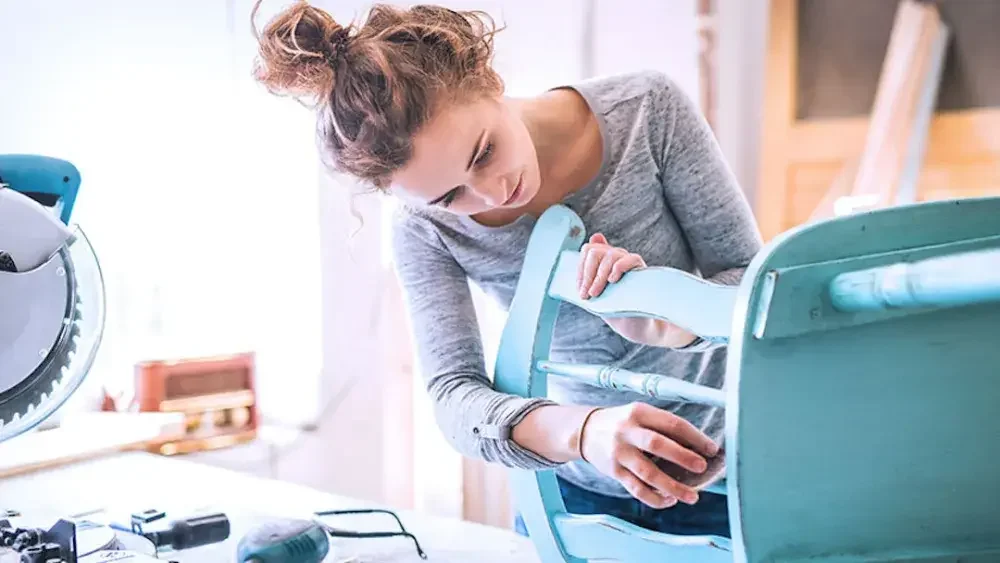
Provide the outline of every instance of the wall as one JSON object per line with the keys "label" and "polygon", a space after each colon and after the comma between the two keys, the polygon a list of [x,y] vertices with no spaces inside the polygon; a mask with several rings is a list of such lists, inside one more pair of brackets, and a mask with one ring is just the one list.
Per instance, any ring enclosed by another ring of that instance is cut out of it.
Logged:
{"label": "wall", "polygon": [[249,80],[249,0],[180,0],[167,3],[106,0],[83,3],[72,0],[46,2],[0,2],[0,97],[0,152],[37,153],[68,159],[81,170],[82,185],[74,220],[84,226],[100,256],[107,286],[108,327],[88,386],[73,399],[80,408],[93,404],[102,384],[114,390],[130,387],[134,362],[147,357],[208,355],[251,349],[258,352],[262,411],[271,419],[297,424],[315,417],[320,360],[319,272],[318,176],[307,117],[289,101],[275,101]]}
{"label": "wall", "polygon": [[715,128],[716,135],[733,171],[750,200],[755,205],[759,170],[764,71],[769,1],[716,0],[717,50],[716,56],[717,72],[717,122]]}

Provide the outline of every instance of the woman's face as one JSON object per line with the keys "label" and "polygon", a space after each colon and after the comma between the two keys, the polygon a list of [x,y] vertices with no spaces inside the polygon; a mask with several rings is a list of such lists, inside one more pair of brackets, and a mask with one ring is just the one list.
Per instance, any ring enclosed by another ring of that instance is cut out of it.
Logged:
{"label": "woman's face", "polygon": [[540,182],[539,166],[533,142],[519,114],[500,98],[483,98],[463,104],[447,106],[436,114],[414,138],[412,159],[392,177],[391,189],[394,194],[415,206],[436,206],[458,215],[475,215],[498,208],[516,208],[526,205],[538,193]]}

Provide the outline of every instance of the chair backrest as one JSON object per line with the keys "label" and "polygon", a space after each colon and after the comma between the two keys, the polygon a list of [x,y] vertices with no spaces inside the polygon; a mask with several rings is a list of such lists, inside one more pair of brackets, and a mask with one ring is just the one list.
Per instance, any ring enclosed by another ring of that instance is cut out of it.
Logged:
{"label": "chair backrest", "polygon": [[[691,319],[690,329],[709,338],[727,339],[738,289],[713,285],[675,269],[653,268],[628,275],[606,289],[600,298],[582,302],[574,291],[579,249],[587,237],[581,219],[566,207],[556,205],[540,217],[531,236],[498,351],[493,383],[498,390],[527,397],[547,395],[547,374],[560,372],[607,386],[648,386],[659,394],[720,405],[726,401],[721,392],[654,375],[603,370],[603,366],[581,366],[558,364],[547,361],[552,334],[560,304],[571,303],[593,312]],[[510,471],[510,483],[515,501],[543,563],[572,562],[603,558],[637,562],[658,559],[674,562],[728,562],[732,560],[727,538],[675,536],[645,530],[612,516],[567,515],[553,470],[535,471]],[[698,303],[691,299],[667,299],[660,287],[677,285],[697,296]]]}
{"label": "chair backrest", "polygon": [[[598,298],[583,302],[575,296],[575,274],[579,248],[587,238],[581,219],[561,205],[540,217],[531,238],[497,357],[494,383],[499,390],[524,396],[545,396],[548,372],[695,402],[726,405],[726,458],[732,541],[712,536],[674,536],[644,530],[612,517],[567,515],[553,471],[510,470],[512,491],[544,563],[602,558],[637,561],[899,560],[944,561],[954,553],[1000,561],[1000,514],[994,508],[1000,485],[992,474],[1000,417],[994,416],[1000,364],[1000,197],[895,207],[803,226],[774,239],[756,256],[739,287],[717,286],[676,270],[661,267],[632,272]],[[591,366],[556,364],[546,361],[558,309],[564,302],[593,312],[653,316],[669,320],[705,337],[729,342],[726,391],[687,385],[660,374],[628,374]]]}

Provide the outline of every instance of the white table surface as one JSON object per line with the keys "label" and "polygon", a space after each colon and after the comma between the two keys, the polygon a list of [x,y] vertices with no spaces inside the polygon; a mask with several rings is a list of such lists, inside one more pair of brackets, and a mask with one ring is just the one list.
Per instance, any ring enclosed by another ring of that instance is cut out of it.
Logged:
{"label": "white table surface", "polygon": [[[0,480],[0,504],[3,508],[19,510],[27,517],[41,520],[45,528],[58,518],[99,509],[118,515],[150,509],[165,510],[168,518],[178,518],[203,511],[226,512],[231,523],[231,536],[223,543],[163,554],[161,558],[185,563],[194,562],[235,561],[236,546],[243,534],[255,524],[277,517],[310,518],[314,511],[355,508],[387,508],[366,502],[329,494],[294,484],[261,478],[174,458],[134,452],[120,454]],[[529,541],[508,530],[408,511],[395,511],[408,531],[415,535],[428,555],[427,563],[506,563],[510,562],[537,563],[538,559]],[[331,538],[331,551],[325,562],[361,563],[366,562],[422,562],[410,538],[353,539]],[[357,517],[336,516],[327,521],[333,526],[361,531],[390,530],[397,526],[389,515],[365,515]]]}

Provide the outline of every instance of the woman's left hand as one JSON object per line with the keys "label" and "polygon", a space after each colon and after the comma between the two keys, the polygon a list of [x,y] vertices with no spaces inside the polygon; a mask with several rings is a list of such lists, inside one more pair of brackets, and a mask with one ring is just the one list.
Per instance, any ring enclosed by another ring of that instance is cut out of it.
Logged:
{"label": "woman's left hand", "polygon": [[[645,260],[640,256],[624,249],[611,246],[602,233],[595,233],[581,249],[578,273],[578,284],[581,300],[600,296],[609,283],[616,283],[629,271],[646,268]],[[623,337],[634,342],[655,346],[676,347],[684,346],[694,340],[694,336],[676,326],[661,320],[638,317],[615,317],[603,319],[609,326]]]}

